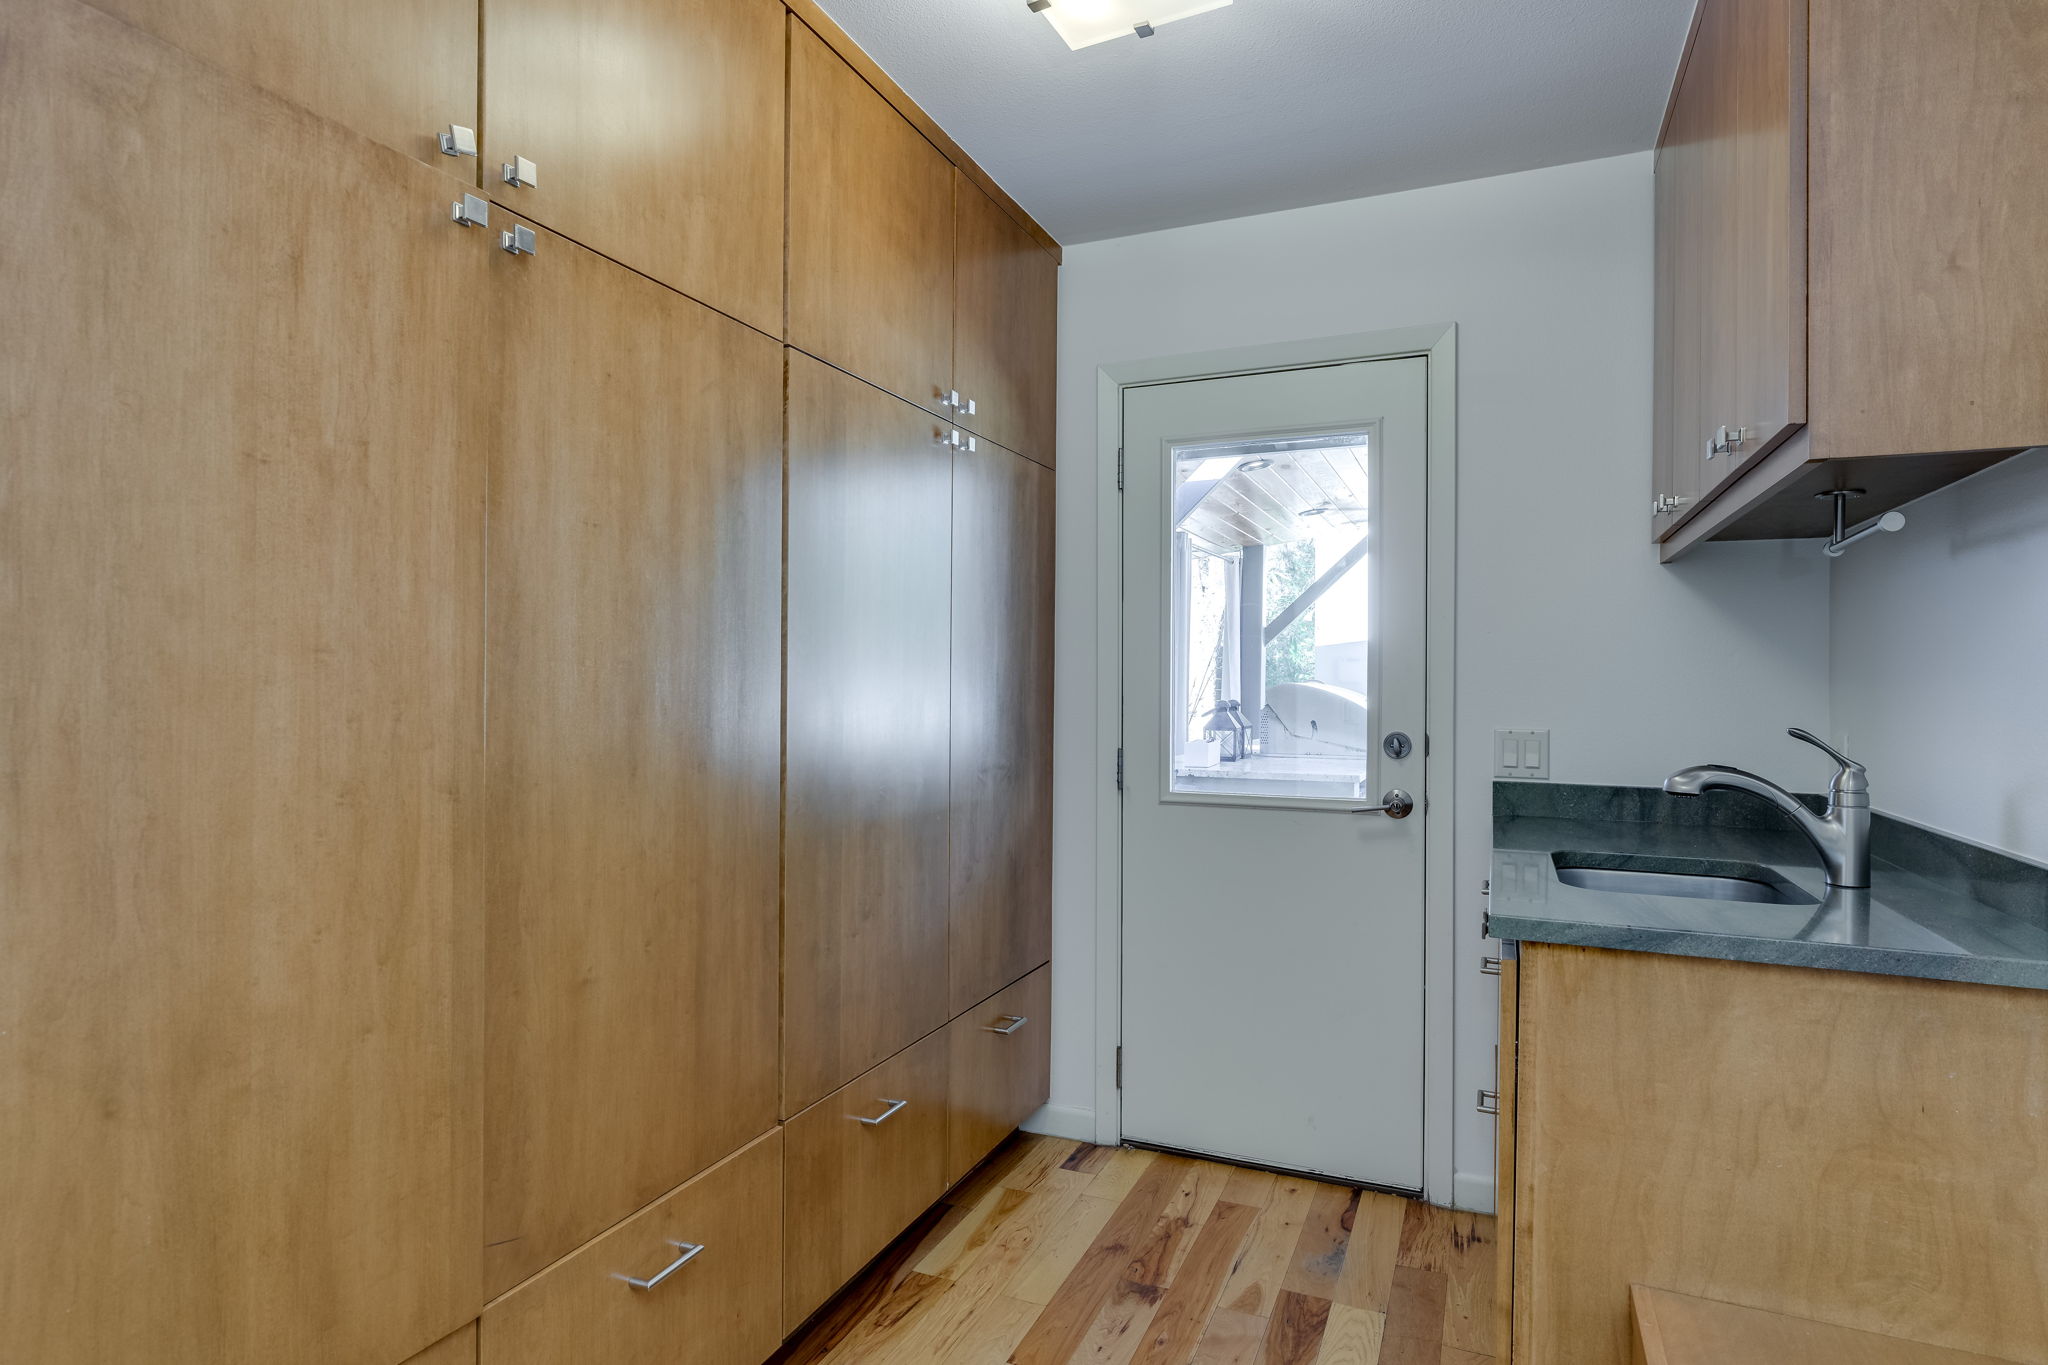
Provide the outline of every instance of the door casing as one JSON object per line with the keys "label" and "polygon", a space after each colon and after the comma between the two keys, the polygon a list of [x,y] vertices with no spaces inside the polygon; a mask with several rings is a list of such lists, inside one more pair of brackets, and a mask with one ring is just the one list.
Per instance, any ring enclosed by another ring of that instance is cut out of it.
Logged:
{"label": "door casing", "polygon": [[1454,1195],[1455,915],[1453,832],[1455,755],[1456,453],[1456,325],[1445,323],[1110,364],[1097,371],[1097,679],[1095,703],[1097,802],[1095,817],[1095,1142],[1114,1146],[1123,1140],[1117,1054],[1122,1030],[1122,795],[1116,785],[1123,719],[1122,612],[1122,522],[1118,476],[1125,387],[1166,381],[1211,378],[1354,361],[1417,357],[1428,359],[1428,550],[1424,794],[1440,817],[1429,822],[1425,850],[1423,1164],[1425,1199],[1449,1206]]}

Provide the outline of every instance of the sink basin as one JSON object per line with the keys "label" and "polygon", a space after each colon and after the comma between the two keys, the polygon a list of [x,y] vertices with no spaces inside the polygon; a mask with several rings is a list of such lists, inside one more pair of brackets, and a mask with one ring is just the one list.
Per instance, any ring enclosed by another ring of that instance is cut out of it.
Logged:
{"label": "sink basin", "polygon": [[1552,856],[1559,882],[1581,889],[1637,895],[1662,896],[1774,905],[1818,905],[1818,899],[1794,885],[1772,870],[1756,864],[1559,852]]}

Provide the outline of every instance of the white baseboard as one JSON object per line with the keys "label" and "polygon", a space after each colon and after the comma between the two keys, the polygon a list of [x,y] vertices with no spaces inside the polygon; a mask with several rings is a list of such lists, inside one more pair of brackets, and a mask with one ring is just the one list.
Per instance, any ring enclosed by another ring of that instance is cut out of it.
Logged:
{"label": "white baseboard", "polygon": [[1454,1176],[1453,1198],[1455,1208],[1484,1213],[1494,1213],[1496,1205],[1496,1181],[1492,1175],[1481,1175],[1457,1171]]}
{"label": "white baseboard", "polygon": [[1020,1125],[1024,1131],[1072,1140],[1091,1142],[1095,1141],[1096,1127],[1094,1110],[1073,1106],[1048,1104],[1034,1113]]}

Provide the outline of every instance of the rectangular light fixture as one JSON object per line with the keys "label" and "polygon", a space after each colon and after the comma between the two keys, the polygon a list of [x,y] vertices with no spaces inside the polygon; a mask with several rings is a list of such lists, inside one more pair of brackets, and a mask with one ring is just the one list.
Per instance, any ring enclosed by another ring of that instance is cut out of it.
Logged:
{"label": "rectangular light fixture", "polygon": [[1026,0],[1029,8],[1044,15],[1070,48],[1076,50],[1125,35],[1149,36],[1156,26],[1230,5],[1233,0]]}

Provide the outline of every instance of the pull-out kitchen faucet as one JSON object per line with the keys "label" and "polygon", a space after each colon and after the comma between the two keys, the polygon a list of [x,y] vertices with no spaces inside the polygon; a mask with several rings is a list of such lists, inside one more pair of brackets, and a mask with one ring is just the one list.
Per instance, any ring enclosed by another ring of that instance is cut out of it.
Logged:
{"label": "pull-out kitchen faucet", "polygon": [[1794,794],[1759,776],[1735,768],[1707,764],[1682,770],[1666,780],[1664,790],[1673,795],[1697,795],[1716,789],[1745,791],[1772,803],[1793,820],[1819,852],[1830,887],[1868,888],[1870,884],[1870,795],[1866,769],[1809,732],[1795,727],[1787,733],[1824,751],[1841,766],[1831,782],[1827,810],[1818,817]]}

